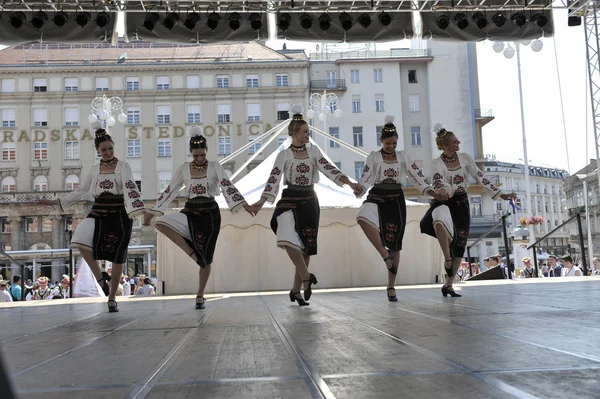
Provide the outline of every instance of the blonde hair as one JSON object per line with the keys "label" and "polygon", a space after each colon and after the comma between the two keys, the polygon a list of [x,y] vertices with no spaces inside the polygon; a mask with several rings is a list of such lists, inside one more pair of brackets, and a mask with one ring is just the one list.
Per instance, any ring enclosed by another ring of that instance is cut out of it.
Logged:
{"label": "blonde hair", "polygon": [[443,151],[443,148],[450,144],[450,140],[454,137],[455,137],[454,133],[450,131],[445,131],[445,134],[441,135],[436,135],[435,139],[436,145],[438,149]]}
{"label": "blonde hair", "polygon": [[288,135],[291,136],[296,132],[300,130],[304,125],[308,125],[308,124],[305,120],[301,119],[294,119],[289,123],[288,128]]}

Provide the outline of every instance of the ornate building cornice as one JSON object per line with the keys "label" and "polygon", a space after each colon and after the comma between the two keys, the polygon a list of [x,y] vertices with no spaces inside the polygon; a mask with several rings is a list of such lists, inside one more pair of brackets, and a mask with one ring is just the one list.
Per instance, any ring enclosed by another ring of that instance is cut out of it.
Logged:
{"label": "ornate building cornice", "polygon": [[79,176],[81,172],[82,167],[80,166],[63,166],[62,171],[63,177],[65,177],[71,175],[75,175]]}
{"label": "ornate building cornice", "polygon": [[40,166],[38,167],[30,167],[31,178],[34,178],[41,175],[48,177],[50,171],[50,167]]}
{"label": "ornate building cornice", "polygon": [[15,177],[16,179],[18,172],[18,167],[14,167],[10,168],[0,168],[0,178],[9,177]]}

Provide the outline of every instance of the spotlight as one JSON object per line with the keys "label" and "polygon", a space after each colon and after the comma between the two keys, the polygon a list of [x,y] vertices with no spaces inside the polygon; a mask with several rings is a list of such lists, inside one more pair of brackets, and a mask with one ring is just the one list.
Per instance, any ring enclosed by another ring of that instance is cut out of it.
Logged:
{"label": "spotlight", "polygon": [[519,27],[521,27],[525,25],[527,21],[527,18],[524,13],[518,12],[511,16],[511,21],[516,25]]}
{"label": "spotlight", "polygon": [[221,18],[220,15],[214,12],[208,16],[208,19],[206,24],[210,29],[214,31],[218,26]]}
{"label": "spotlight", "polygon": [[457,13],[454,18],[454,20],[457,26],[460,30],[462,30],[466,29],[469,24],[468,19],[465,13]]}
{"label": "spotlight", "polygon": [[96,19],[96,23],[98,27],[103,28],[107,26],[110,20],[110,15],[105,12],[101,12],[97,14]]}
{"label": "spotlight", "polygon": [[499,13],[494,14],[492,18],[492,22],[498,27],[502,27],[507,21],[507,18],[505,14],[501,12],[497,12]]}
{"label": "spotlight", "polygon": [[147,30],[152,31],[153,31],[156,25],[159,22],[160,18],[159,14],[156,12],[150,12],[152,13],[148,13],[143,23],[143,25]]}
{"label": "spotlight", "polygon": [[81,12],[76,15],[75,22],[81,27],[82,27],[86,26],[89,22],[91,18],[91,16],[89,13],[85,12]]}
{"label": "spotlight", "polygon": [[344,12],[339,16],[339,20],[341,24],[342,29],[346,30],[344,31],[349,31],[352,27],[353,23],[352,18],[349,13]]}
{"label": "spotlight", "polygon": [[249,19],[251,28],[256,31],[261,29],[262,25],[262,18],[260,14],[258,13],[251,13],[248,18]]}
{"label": "spotlight", "polygon": [[478,28],[482,30],[483,29],[488,25],[488,22],[484,14],[480,12],[476,12],[472,17],[473,22],[475,23]]}
{"label": "spotlight", "polygon": [[19,29],[23,24],[26,19],[26,14],[20,11],[16,12],[12,13],[9,20],[11,25],[12,26],[16,29]]}
{"label": "spotlight", "polygon": [[581,16],[574,15],[570,15],[569,17],[568,15],[568,26],[572,27],[575,26],[579,26],[582,24],[582,20]]}
{"label": "spotlight", "polygon": [[168,30],[172,30],[179,20],[179,18],[178,14],[174,12],[169,12],[166,16],[163,22],[163,24]]}
{"label": "spotlight", "polygon": [[450,23],[449,17],[446,15],[440,15],[436,20],[436,24],[439,28],[443,30],[447,29]]}
{"label": "spotlight", "polygon": [[32,18],[31,22],[33,27],[38,30],[42,28],[45,23],[45,20],[47,20],[47,16],[45,12],[41,11],[37,11],[39,12],[35,12]]}
{"label": "spotlight", "polygon": [[548,18],[543,14],[535,13],[537,14],[533,14],[530,21],[539,27],[544,27],[548,22]]}
{"label": "spotlight", "polygon": [[329,15],[325,13],[323,13],[319,18],[319,26],[322,31],[326,31],[330,28],[331,24],[331,19]]}
{"label": "spotlight", "polygon": [[229,27],[234,31],[238,30],[240,28],[241,24],[241,18],[239,13],[235,12],[229,16]]}
{"label": "spotlight", "polygon": [[389,26],[391,24],[392,20],[392,18],[390,14],[386,12],[382,12],[378,17],[379,20],[381,24],[385,27]]}
{"label": "spotlight", "polygon": [[288,30],[290,26],[292,17],[289,13],[280,13],[278,17],[278,22],[277,26],[284,32]]}
{"label": "spotlight", "polygon": [[310,29],[312,26],[313,20],[311,16],[305,13],[300,17],[300,25],[306,30]]}
{"label": "spotlight", "polygon": [[200,19],[200,15],[195,12],[191,12],[193,13],[188,14],[184,22],[184,26],[189,30],[192,30]]}
{"label": "spotlight", "polygon": [[366,29],[367,28],[371,25],[372,21],[371,17],[367,14],[366,13],[361,15],[360,15],[357,20],[358,20],[359,24]]}
{"label": "spotlight", "polygon": [[53,19],[53,21],[59,28],[65,25],[68,19],[68,15],[64,11],[60,11],[56,13]]}

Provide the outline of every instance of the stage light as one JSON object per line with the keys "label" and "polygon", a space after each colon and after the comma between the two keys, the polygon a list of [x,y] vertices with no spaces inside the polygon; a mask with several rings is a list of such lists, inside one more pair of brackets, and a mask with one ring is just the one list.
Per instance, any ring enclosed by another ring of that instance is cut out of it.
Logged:
{"label": "stage light", "polygon": [[178,14],[174,12],[169,12],[166,16],[163,22],[163,24],[168,30],[172,30],[175,26],[179,20],[179,18]]}
{"label": "stage light", "polygon": [[95,20],[98,27],[103,28],[107,26],[110,20],[110,15],[105,12],[101,12],[99,13],[98,13]]}
{"label": "stage light", "polygon": [[582,20],[581,16],[571,15],[569,16],[568,17],[568,26],[572,27],[575,26],[579,26],[582,24]]}
{"label": "stage light", "polygon": [[290,26],[292,17],[289,13],[280,13],[278,17],[278,21],[277,26],[284,32],[288,30]]}
{"label": "stage light", "polygon": [[524,13],[518,12],[511,16],[511,21],[516,25],[519,27],[521,27],[525,25],[527,21],[527,18]]}
{"label": "stage light", "polygon": [[494,42],[494,43],[492,46],[493,50],[497,53],[499,53],[503,51],[504,49],[504,43],[502,42]]}
{"label": "stage light", "polygon": [[473,21],[480,30],[484,29],[488,24],[488,22],[484,14],[480,12],[475,12],[477,13],[473,14],[472,19]]}
{"label": "stage light", "polygon": [[539,27],[544,27],[548,22],[548,18],[543,14],[535,13],[537,14],[533,14],[530,21]]}
{"label": "stage light", "polygon": [[326,31],[330,28],[331,24],[331,19],[329,15],[325,13],[323,13],[319,18],[319,26],[322,31]]}
{"label": "stage light", "polygon": [[34,28],[38,30],[42,28],[45,23],[47,19],[47,17],[46,13],[42,11],[37,11],[39,12],[35,12],[32,18],[31,23]]}
{"label": "stage light", "polygon": [[82,27],[86,26],[89,22],[91,18],[91,16],[89,13],[85,12],[78,12],[76,16],[75,21],[78,25]]}
{"label": "stage light", "polygon": [[506,57],[504,58],[511,59],[515,54],[515,50],[513,47],[509,46],[504,50],[503,55]]}
{"label": "stage light", "polygon": [[372,21],[371,17],[367,14],[366,13],[361,15],[360,15],[357,20],[362,27],[367,28],[371,25]]}
{"label": "stage light", "polygon": [[184,26],[189,30],[192,30],[200,20],[200,16],[197,12],[193,12],[189,14],[188,14],[184,22]]}
{"label": "stage light", "polygon": [[64,11],[60,11],[56,13],[53,19],[54,24],[59,27],[61,27],[65,25],[68,19],[68,15]]}
{"label": "stage light", "polygon": [[251,13],[248,18],[249,19],[251,28],[256,31],[261,29],[262,25],[262,18],[260,14],[258,13]]}
{"label": "stage light", "polygon": [[379,20],[381,24],[385,27],[389,26],[391,24],[392,20],[392,18],[390,14],[386,12],[382,12],[378,17]]}
{"label": "stage light", "polygon": [[341,24],[342,29],[346,30],[344,31],[349,31],[352,27],[353,23],[352,18],[349,13],[344,12],[339,16],[339,20]]}
{"label": "stage light", "polygon": [[148,13],[143,23],[143,25],[147,30],[152,31],[153,31],[156,25],[159,22],[160,18],[159,14],[156,12],[150,12],[152,13]]}
{"label": "stage light", "polygon": [[300,25],[306,30],[310,29],[312,26],[313,20],[311,16],[305,13],[300,17]]}
{"label": "stage light", "polygon": [[462,30],[466,29],[469,24],[468,19],[465,13],[457,13],[454,18],[454,20],[457,26],[460,30]]}
{"label": "stage light", "polygon": [[542,50],[543,46],[543,42],[541,40],[537,39],[531,43],[531,48],[534,52],[538,52]]}
{"label": "stage light", "polygon": [[505,14],[501,12],[497,12],[499,13],[494,14],[492,18],[492,22],[498,27],[502,27],[507,21],[507,18]]}
{"label": "stage light", "polygon": [[450,22],[449,17],[446,15],[440,15],[436,20],[436,24],[440,29],[445,30],[449,26]]}
{"label": "stage light", "polygon": [[12,13],[9,20],[11,25],[12,26],[16,29],[19,29],[23,24],[26,19],[26,14],[20,11],[16,12]]}
{"label": "stage light", "polygon": [[206,24],[210,29],[214,31],[218,26],[221,18],[220,15],[214,12],[208,16],[208,19],[206,23]]}
{"label": "stage light", "polygon": [[241,17],[239,13],[235,12],[229,16],[229,27],[234,31],[238,30],[241,26]]}

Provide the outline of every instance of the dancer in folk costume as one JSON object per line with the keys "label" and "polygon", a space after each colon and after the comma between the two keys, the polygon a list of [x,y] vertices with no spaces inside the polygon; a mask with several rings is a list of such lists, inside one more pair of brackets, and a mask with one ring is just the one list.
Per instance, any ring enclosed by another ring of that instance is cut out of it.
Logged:
{"label": "dancer in folk costume", "polygon": [[[307,306],[312,293],[311,285],[318,283],[316,276],[308,271],[310,256],[316,255],[320,211],[318,199],[313,187],[319,180],[319,171],[339,186],[347,184],[354,190],[358,190],[358,184],[352,182],[324,157],[318,147],[310,144],[309,126],[302,116],[303,109],[301,105],[297,104],[292,107],[293,117],[288,127],[288,133],[292,140],[291,146],[278,154],[260,200],[253,205],[258,212],[267,201],[271,203],[276,199],[281,181],[286,185],[280,200],[277,204],[270,224],[277,237],[277,246],[285,249],[296,269],[293,286],[289,294],[291,302],[297,301],[300,306]],[[304,299],[299,293],[304,284]]]}
{"label": "dancer in folk costume", "polygon": [[31,298],[31,300],[44,300],[51,299],[52,295],[52,291],[49,287],[48,282],[49,284],[49,280],[46,276],[42,276],[37,279],[38,285],[39,283],[39,288],[33,291]]}
{"label": "dancer in folk costume", "polygon": [[[211,271],[216,244],[220,229],[221,221],[220,210],[214,197],[219,195],[220,188],[232,213],[236,213],[243,208],[254,217],[254,209],[246,203],[245,199],[228,178],[223,168],[218,162],[208,161],[206,157],[208,148],[206,140],[201,134],[201,129],[196,127],[191,130],[192,136],[188,145],[194,160],[190,163],[187,162],[178,168],[172,177],[170,184],[158,199],[154,207],[148,211],[143,224],[149,226],[154,214],[161,215],[156,224],[156,228],[185,252],[200,266],[199,273],[199,286],[196,299],[196,309],[205,309],[204,291]],[[185,186],[188,199],[182,211],[164,214],[172,200],[178,196],[179,192]]]}
{"label": "dancer in folk costume", "polygon": [[444,267],[447,275],[446,281],[441,290],[443,296],[461,297],[452,287],[456,271],[460,265],[466,248],[470,226],[470,209],[467,191],[469,184],[469,176],[473,177],[479,184],[487,190],[494,200],[501,198],[505,200],[516,199],[516,193],[504,194],[477,166],[472,156],[468,153],[458,152],[460,142],[453,132],[446,130],[441,123],[436,123],[432,129],[438,149],[443,151],[440,157],[432,160],[432,171],[433,175],[432,184],[438,195],[438,199],[434,200],[420,224],[421,232],[431,236],[437,238],[445,259]]}
{"label": "dancer in folk costume", "polygon": [[[76,190],[58,201],[62,211],[70,207],[87,196],[92,195],[95,199],[93,207],[87,218],[80,222],[72,237],[71,246],[78,249],[105,293],[108,297],[108,312],[118,312],[119,308],[115,298],[119,283],[119,278],[111,279],[107,272],[102,272],[97,260],[103,260],[112,262],[112,271],[114,275],[119,276],[127,259],[128,246],[131,236],[133,223],[132,218],[145,212],[145,208],[138,188],[135,182],[130,165],[126,162],[118,160],[114,155],[114,142],[104,129],[98,128],[95,132],[95,146],[101,157],[99,164],[91,167],[83,181]],[[57,201],[52,201],[40,200],[41,205],[56,204]]]}
{"label": "dancer in folk costume", "polygon": [[406,176],[417,187],[422,194],[428,194],[437,199],[437,195],[431,186],[427,183],[423,174],[418,166],[413,162],[405,151],[396,151],[398,135],[392,114],[385,117],[385,124],[381,131],[380,140],[383,148],[379,151],[372,151],[368,156],[358,188],[355,192],[358,198],[362,196],[371,188],[366,200],[360,208],[357,217],[358,222],[365,234],[384,260],[388,271],[387,297],[390,302],[398,301],[394,286],[396,279],[406,222],[406,205],[402,186],[406,183]]}
{"label": "dancer in folk costume", "polygon": [[63,275],[59,283],[52,291],[51,295],[51,299],[57,299],[61,298],[62,299],[69,298],[71,297],[70,292],[70,279],[68,275]]}

